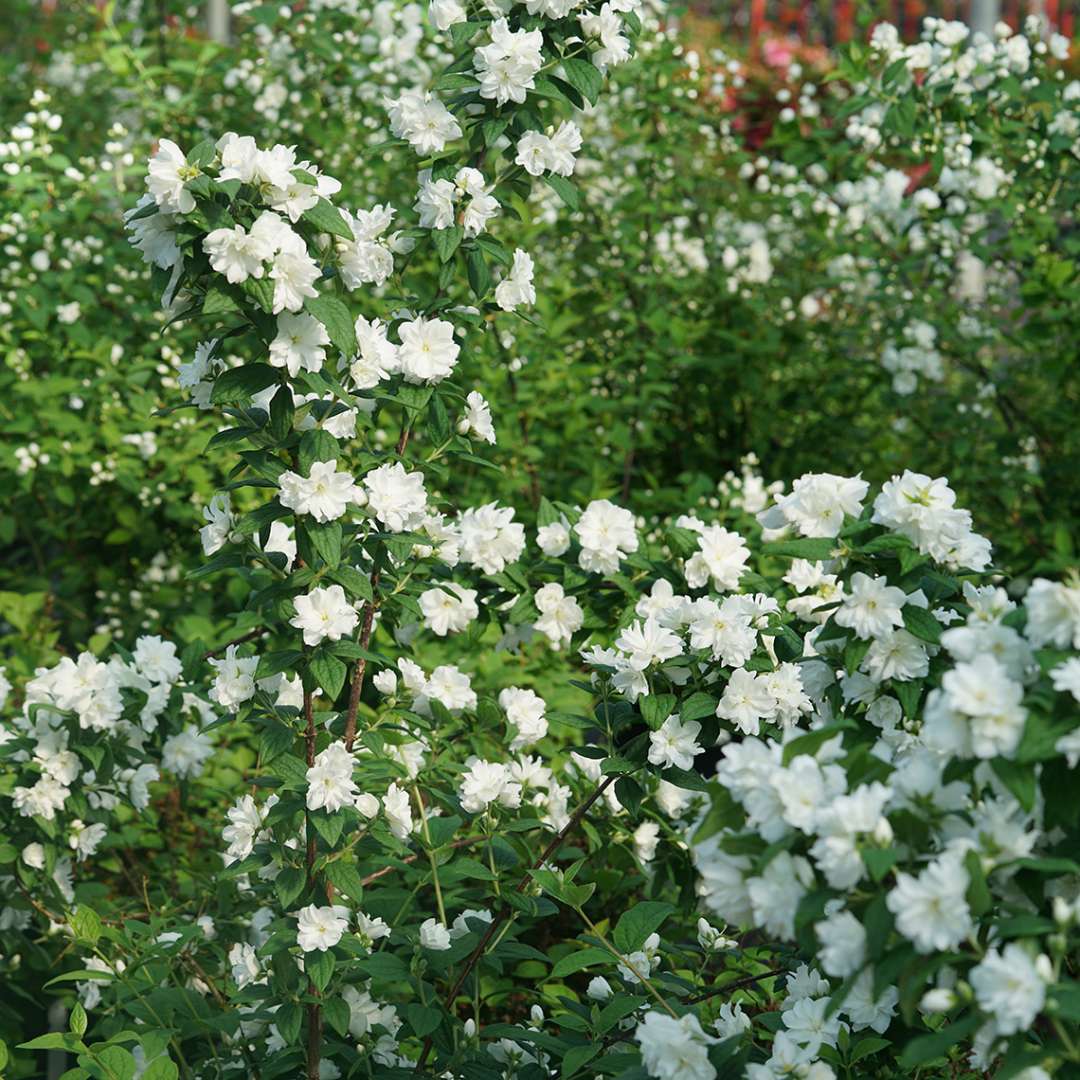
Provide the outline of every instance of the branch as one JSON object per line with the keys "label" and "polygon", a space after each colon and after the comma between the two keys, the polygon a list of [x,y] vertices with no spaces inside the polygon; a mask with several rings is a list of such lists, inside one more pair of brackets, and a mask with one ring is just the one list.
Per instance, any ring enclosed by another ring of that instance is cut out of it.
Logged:
{"label": "branch", "polygon": [[781,967],[757,975],[747,976],[721,986],[715,987],[705,992],[685,1000],[682,1004],[691,1005],[699,1003],[722,993],[731,992],[748,987],[767,978],[787,973],[789,968]]}
{"label": "branch", "polygon": [[[481,958],[500,927],[507,919],[512,909],[504,906],[495,916],[478,944],[460,972],[445,1000],[445,1008],[450,1011],[457,996],[469,975]],[[613,774],[604,779],[577,809],[564,827],[550,842],[539,857],[533,863],[529,870],[541,868],[558,849],[568,834],[574,830],[594,803],[618,777]],[[432,1035],[426,1037],[416,1068],[417,1072],[424,1067],[432,1047]],[[513,890],[521,894],[533,880],[530,873],[526,872]]]}
{"label": "branch", "polygon": [[[344,741],[346,749],[351,752],[355,741],[359,703],[366,670],[366,658],[361,657],[356,660],[350,685],[349,701],[346,713],[344,732]],[[370,581],[373,598],[364,605],[359,646],[365,650],[369,647],[373,624],[380,573],[377,568],[372,570]],[[404,423],[395,448],[398,458],[403,455],[409,440],[410,431],[407,419]]]}

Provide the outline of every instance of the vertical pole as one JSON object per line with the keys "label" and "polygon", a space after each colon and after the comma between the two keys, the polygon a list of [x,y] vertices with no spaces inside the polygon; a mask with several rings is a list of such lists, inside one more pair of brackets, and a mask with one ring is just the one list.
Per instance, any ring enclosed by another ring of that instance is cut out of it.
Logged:
{"label": "vertical pole", "polygon": [[971,0],[970,27],[973,32],[981,32],[989,37],[993,36],[994,27],[1000,18],[1001,5],[999,0]]}
{"label": "vertical pole", "polygon": [[230,21],[229,0],[207,0],[206,24],[208,36],[211,40],[225,44],[229,43],[230,31]]}

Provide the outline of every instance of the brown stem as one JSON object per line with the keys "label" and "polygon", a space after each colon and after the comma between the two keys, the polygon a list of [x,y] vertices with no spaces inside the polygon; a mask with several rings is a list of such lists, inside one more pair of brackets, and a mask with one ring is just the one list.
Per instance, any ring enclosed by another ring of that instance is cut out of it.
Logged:
{"label": "brown stem", "polygon": [[789,970],[785,967],[781,967],[756,975],[746,976],[724,985],[713,988],[696,996],[686,999],[682,1004],[691,1005],[699,1003],[719,994],[743,989],[767,978],[786,973]]}
{"label": "brown stem", "polygon": [[[540,869],[558,849],[567,835],[574,830],[594,803],[618,777],[614,773],[604,779],[575,811],[563,829],[559,831],[529,869]],[[512,909],[504,906],[495,916],[478,944],[467,960],[447,996],[444,1003],[448,1012],[452,1009],[453,1003],[469,975],[479,961],[502,924],[509,916]],[[432,1047],[432,1036],[426,1038],[416,1068],[418,1072],[424,1067]],[[521,893],[532,881],[531,873],[527,872],[516,884],[514,891]]]}
{"label": "brown stem", "polygon": [[[365,887],[385,876],[392,873],[397,869],[397,865],[387,865],[361,879],[361,885]],[[476,835],[457,840],[448,845],[449,849],[455,850],[488,840],[485,835]],[[416,862],[424,854],[418,852],[403,857],[400,861],[409,864]]]}
{"label": "brown stem", "polygon": [[[319,1080],[322,1033],[321,1005],[316,1001],[307,1006],[307,1029],[306,1080]],[[304,695],[304,704],[306,761],[309,768],[313,766],[315,761],[316,733],[313,706],[313,693],[307,690]],[[310,892],[315,880],[314,866],[317,856],[317,837],[308,814],[306,820],[306,861],[307,887]],[[310,995],[318,997],[318,989],[309,981],[308,991]]]}
{"label": "brown stem", "polygon": [[[344,732],[344,741],[346,749],[351,752],[356,738],[357,718],[359,705],[366,669],[366,658],[361,657],[356,660],[350,685],[349,701],[346,713]],[[373,599],[366,602],[363,610],[359,643],[360,647],[366,650],[369,646],[377,600],[377,593],[380,577],[379,569],[373,569],[370,578]],[[403,424],[395,449],[397,456],[403,456],[409,440],[410,431],[407,420]]]}

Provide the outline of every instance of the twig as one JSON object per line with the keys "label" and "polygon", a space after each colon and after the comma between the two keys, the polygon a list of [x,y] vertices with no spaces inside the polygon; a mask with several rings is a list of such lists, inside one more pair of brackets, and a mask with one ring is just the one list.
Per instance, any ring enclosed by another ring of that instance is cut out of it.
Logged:
{"label": "twig", "polygon": [[783,974],[789,970],[785,967],[780,967],[757,975],[747,976],[721,986],[715,987],[699,995],[686,999],[682,1004],[691,1005],[699,1003],[720,994],[743,989],[767,978]]}
{"label": "twig", "polygon": [[[558,849],[568,834],[574,830],[594,803],[618,777],[614,773],[604,779],[575,811],[565,826],[551,841],[530,867],[530,871],[542,867]],[[502,924],[507,920],[512,909],[504,907],[495,916],[478,944],[460,972],[445,1000],[445,1008],[450,1011],[457,996],[470,973],[482,957],[489,944]],[[433,1044],[431,1034],[425,1040],[421,1054],[417,1062],[416,1070],[420,1071],[425,1065]],[[529,871],[516,884],[514,892],[522,893],[533,880]]]}
{"label": "twig", "polygon": [[[361,879],[361,885],[365,887],[373,883],[379,879],[394,872],[398,867],[394,865],[387,865]],[[483,835],[475,835],[455,841],[447,846],[451,849],[458,849],[482,842],[488,838]],[[424,854],[418,852],[404,857],[399,861],[410,864],[415,862]]]}
{"label": "twig", "polygon": [[[366,670],[366,658],[361,657],[356,660],[350,685],[349,701],[346,713],[344,732],[344,741],[346,749],[351,752],[355,741],[359,703]],[[380,577],[380,569],[374,568],[370,576],[372,599],[366,602],[363,611],[359,644],[361,648],[366,650],[370,643],[377,600],[377,593]],[[407,420],[403,424],[395,449],[397,456],[402,457],[408,444],[410,432]]]}
{"label": "twig", "polygon": [[[306,1073],[307,1080],[319,1080],[322,1033],[321,1005],[317,1000],[307,1005],[307,1028]],[[313,708],[313,692],[305,691],[304,702],[306,762],[310,769],[315,762],[316,732]],[[310,893],[315,877],[314,867],[317,857],[317,838],[308,814],[306,820],[306,863],[307,887]],[[309,981],[308,993],[317,998],[318,991],[313,982]]]}

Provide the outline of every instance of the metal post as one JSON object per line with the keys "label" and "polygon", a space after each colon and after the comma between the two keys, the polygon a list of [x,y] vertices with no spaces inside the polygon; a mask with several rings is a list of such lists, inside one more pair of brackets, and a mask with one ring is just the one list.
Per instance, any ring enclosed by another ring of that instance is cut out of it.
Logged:
{"label": "metal post", "polygon": [[230,33],[230,19],[229,0],[207,0],[207,12],[206,16],[207,32],[210,39],[225,44],[229,43]]}

